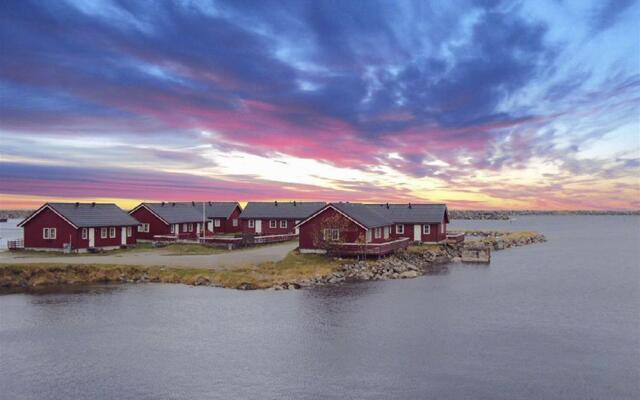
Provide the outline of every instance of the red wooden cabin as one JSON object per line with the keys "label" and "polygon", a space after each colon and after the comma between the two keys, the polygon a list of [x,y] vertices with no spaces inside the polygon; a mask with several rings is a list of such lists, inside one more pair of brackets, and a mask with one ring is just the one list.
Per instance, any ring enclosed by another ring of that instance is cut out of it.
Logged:
{"label": "red wooden cabin", "polygon": [[44,250],[63,251],[66,247],[72,251],[83,252],[91,248],[108,249],[113,249],[136,244],[136,229],[138,222],[114,204],[86,203],[46,203],[17,225],[24,229],[24,248],[32,250]]}
{"label": "red wooden cabin", "polygon": [[240,205],[236,202],[164,202],[160,203],[142,203],[130,211],[130,215],[140,222],[138,240],[152,241],[161,237],[180,239],[196,239],[202,235],[203,222],[207,225],[207,235],[238,232],[241,230],[239,218],[241,211]]}
{"label": "red wooden cabin", "polygon": [[281,202],[276,201],[272,202],[249,202],[240,216],[243,233],[249,235],[262,235],[260,236],[298,234],[296,225],[323,207],[327,203],[319,202]]}
{"label": "red wooden cabin", "polygon": [[389,218],[394,223],[393,233],[396,238],[405,237],[415,242],[428,243],[437,243],[447,240],[447,226],[449,222],[448,210],[446,204],[387,204],[368,204],[373,210]]}
{"label": "red wooden cabin", "polygon": [[300,230],[299,243],[300,251],[304,253],[328,253],[336,255],[384,255],[408,246],[410,240],[406,238],[396,238],[393,232],[393,221],[383,213],[379,213],[375,208],[364,204],[350,203],[330,203],[303,221],[298,226]]}

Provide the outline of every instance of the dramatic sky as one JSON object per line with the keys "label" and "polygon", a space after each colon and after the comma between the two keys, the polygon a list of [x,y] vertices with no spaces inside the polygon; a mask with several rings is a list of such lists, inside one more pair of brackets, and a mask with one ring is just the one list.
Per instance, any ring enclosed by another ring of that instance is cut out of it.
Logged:
{"label": "dramatic sky", "polygon": [[417,201],[446,202],[456,208],[640,209],[640,3],[626,0],[442,1],[180,1],[68,0],[50,1],[2,0],[0,10],[0,207],[32,207],[49,200],[113,200],[126,208],[141,200],[274,200]]}

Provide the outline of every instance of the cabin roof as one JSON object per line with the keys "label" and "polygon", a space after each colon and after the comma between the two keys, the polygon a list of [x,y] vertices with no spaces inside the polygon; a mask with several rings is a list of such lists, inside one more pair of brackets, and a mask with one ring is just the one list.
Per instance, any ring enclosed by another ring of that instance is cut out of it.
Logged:
{"label": "cabin roof", "polygon": [[121,209],[116,204],[110,203],[46,203],[19,224],[17,226],[22,226],[31,219],[47,208],[51,209],[57,214],[77,228],[84,227],[124,226],[130,226],[137,225],[140,223]]}
{"label": "cabin roof", "polygon": [[240,217],[243,219],[270,218],[293,219],[305,219],[325,206],[326,203],[322,202],[248,202]]}
{"label": "cabin roof", "polygon": [[395,223],[440,223],[445,219],[448,223],[447,206],[444,204],[367,204],[367,206],[373,209],[380,214],[384,215],[391,219]]}
{"label": "cabin roof", "polygon": [[374,207],[369,207],[368,205],[359,203],[330,203],[333,207],[357,221],[366,228],[374,228],[393,224],[393,222],[388,215],[381,213]]}

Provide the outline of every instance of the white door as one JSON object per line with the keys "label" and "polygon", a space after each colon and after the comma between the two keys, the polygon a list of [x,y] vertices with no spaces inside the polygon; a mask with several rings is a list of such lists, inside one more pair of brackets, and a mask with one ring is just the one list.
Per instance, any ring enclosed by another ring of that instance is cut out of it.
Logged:
{"label": "white door", "polygon": [[127,243],[127,236],[126,238],[127,231],[127,227],[124,227],[124,225],[121,229],[121,245],[126,245]]}
{"label": "white door", "polygon": [[415,225],[414,226],[414,241],[421,241],[421,234],[422,226],[418,224],[417,224]]}
{"label": "white door", "polygon": [[177,237],[179,236],[180,224],[175,224],[175,228],[174,229],[176,238]]}
{"label": "white door", "polygon": [[297,224],[299,224],[300,220],[296,220],[295,223],[296,224],[295,230],[295,234],[299,234],[299,226],[298,228]]}
{"label": "white door", "polygon": [[211,220],[209,220],[208,223],[208,229],[209,231],[213,231],[214,229],[213,225],[213,221]]}
{"label": "white door", "polygon": [[262,233],[262,229],[261,224],[262,221],[258,219],[259,220],[255,220],[255,232],[259,234]]}
{"label": "white door", "polygon": [[89,247],[95,247],[95,229],[93,228],[89,228]]}

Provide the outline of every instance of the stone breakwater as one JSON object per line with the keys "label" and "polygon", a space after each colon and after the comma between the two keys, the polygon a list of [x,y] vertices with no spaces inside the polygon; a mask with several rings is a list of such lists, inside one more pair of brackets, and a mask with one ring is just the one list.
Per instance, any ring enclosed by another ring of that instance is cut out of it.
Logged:
{"label": "stone breakwater", "polygon": [[275,290],[298,289],[304,287],[322,286],[339,284],[343,282],[400,279],[414,278],[422,275],[442,273],[448,271],[448,264],[461,261],[469,249],[475,251],[484,249],[501,250],[514,247],[546,242],[545,235],[535,232],[467,231],[474,236],[480,237],[476,240],[472,240],[459,244],[450,244],[415,246],[411,247],[407,250],[379,260],[364,260],[344,263],[334,272],[325,276],[294,282],[286,282],[275,286],[271,288]]}
{"label": "stone breakwater", "polygon": [[[276,274],[282,270],[283,266],[276,264],[269,267],[257,266],[255,268],[223,271],[199,269],[182,269],[159,267],[145,267],[110,265],[12,265],[0,266],[0,288],[11,291],[22,291],[44,286],[63,285],[79,285],[113,283],[178,283],[196,286],[211,286],[233,288],[241,290],[264,289],[283,290],[317,286],[336,285],[346,282],[413,278],[428,274],[436,274],[446,272],[450,263],[461,261],[466,251],[470,250],[485,249],[499,250],[546,241],[544,235],[532,232],[467,231],[467,235],[472,239],[459,244],[435,244],[411,246],[406,250],[378,260],[325,259],[332,267],[324,266],[326,272],[315,276],[319,270],[315,267],[306,272],[307,277],[294,266],[285,278],[281,275],[272,275],[268,280],[256,281],[255,276],[264,277],[271,267],[271,273]],[[301,268],[309,268],[310,259],[294,252],[292,254]]]}

